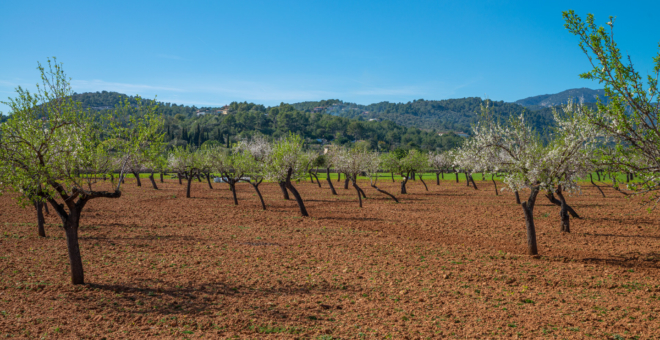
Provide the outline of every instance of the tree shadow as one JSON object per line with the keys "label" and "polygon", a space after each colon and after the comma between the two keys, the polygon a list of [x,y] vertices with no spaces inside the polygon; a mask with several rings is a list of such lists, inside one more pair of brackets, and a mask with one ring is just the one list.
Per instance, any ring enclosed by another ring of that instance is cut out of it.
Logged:
{"label": "tree shadow", "polygon": [[611,234],[591,233],[580,233],[578,234],[586,236],[603,237],[615,237],[632,238],[653,239],[660,239],[660,236],[639,235],[631,235]]}
{"label": "tree shadow", "polygon": [[[312,295],[324,295],[336,292],[348,293],[360,291],[360,289],[349,285],[333,286],[326,282],[312,285],[301,285],[289,283],[283,283],[275,287],[256,287],[244,285],[234,285],[222,282],[215,282],[193,285],[187,285],[174,288],[153,288],[144,286],[161,284],[157,279],[136,280],[136,285],[114,284],[88,284],[88,288],[100,290],[117,294],[102,308],[96,307],[92,309],[111,310],[122,314],[129,313],[150,318],[161,318],[174,315],[208,315],[220,313],[225,314],[238,314],[246,310],[250,310],[250,318],[262,319],[259,322],[284,321],[290,320],[292,315],[309,323],[318,324],[328,320],[335,311],[345,307],[339,303],[327,304],[310,303],[295,309],[274,305],[264,308],[263,303],[276,297],[287,296],[303,299]],[[83,304],[88,300],[76,295],[70,297]],[[241,301],[240,305],[226,303],[225,298]]]}

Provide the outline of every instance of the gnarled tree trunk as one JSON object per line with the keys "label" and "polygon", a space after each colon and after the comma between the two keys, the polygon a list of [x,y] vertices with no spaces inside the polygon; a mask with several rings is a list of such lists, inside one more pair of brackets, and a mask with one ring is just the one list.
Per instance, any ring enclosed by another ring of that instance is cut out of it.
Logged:
{"label": "gnarled tree trunk", "polygon": [[302,216],[305,217],[309,216],[303,201],[300,195],[293,185],[292,186],[291,179],[290,181],[293,172],[293,168],[289,168],[285,184],[287,189],[292,193],[297,202]]}
{"label": "gnarled tree trunk", "polygon": [[48,198],[48,201],[54,209],[62,221],[65,232],[71,271],[71,280],[72,284],[76,285],[85,283],[84,277],[83,264],[80,251],[78,233],[80,219],[82,211],[88,200],[92,198],[102,197],[109,198],[117,198],[121,197],[121,192],[117,190],[114,192],[88,192],[78,199],[75,203],[71,200],[66,199],[71,198],[61,193],[65,191],[59,184],[52,185],[60,192],[69,210],[68,213],[64,208],[64,204],[59,204],[52,198]]}
{"label": "gnarled tree trunk", "polygon": [[[593,186],[597,187],[600,192],[604,198],[605,197],[606,197],[604,193],[600,187],[594,183],[593,179],[592,174],[589,174],[590,178],[590,180]],[[600,177],[599,180],[600,182]]]}
{"label": "gnarled tree trunk", "polygon": [[139,172],[133,171],[132,172],[136,179],[137,185],[139,187],[141,187],[141,182],[139,174]]}
{"label": "gnarled tree trunk", "polygon": [[154,179],[154,174],[153,169],[150,173],[149,178],[151,182],[154,189],[158,190],[157,184],[156,183]]}
{"label": "gnarled tree trunk", "polygon": [[528,255],[538,255],[538,251],[536,234],[534,220],[533,215],[533,211],[537,195],[539,191],[538,187],[532,187],[530,195],[527,201],[522,203],[521,205],[524,211],[527,235],[528,251]]}
{"label": "gnarled tree trunk", "polygon": [[440,173],[438,172],[436,172],[436,185],[439,186],[440,184]]}
{"label": "gnarled tree trunk", "polygon": [[362,199],[361,190],[356,183],[355,179],[352,176],[351,178],[352,184],[353,186],[356,190],[359,202],[359,207],[362,208]]}
{"label": "gnarled tree trunk", "polygon": [[521,204],[521,203],[518,191],[513,192],[515,193],[516,202],[517,204]]}
{"label": "gnarled tree trunk", "polygon": [[562,192],[561,185],[558,185],[557,189],[555,191],[561,203],[560,215],[561,223],[561,231],[563,232],[570,233],[570,219],[567,207],[568,206]]}
{"label": "gnarled tree trunk", "polygon": [[162,183],[164,183],[164,175],[162,171],[159,173],[160,181]]}
{"label": "gnarled tree trunk", "polygon": [[425,187],[426,191],[428,191],[428,188],[425,182],[424,183],[422,176],[424,175],[420,175],[419,177],[421,182],[422,182]]}
{"label": "gnarled tree trunk", "polygon": [[44,225],[45,221],[43,213],[44,202],[35,199],[34,204],[36,210],[37,220],[38,232],[38,236],[42,237],[46,237]]}
{"label": "gnarled tree trunk", "polygon": [[283,199],[288,200],[290,199],[285,182],[279,182],[279,185],[281,189],[283,195]]}
{"label": "gnarled tree trunk", "polygon": [[186,197],[188,198],[192,197],[190,195],[191,188],[191,184],[194,177],[194,174],[190,173],[186,176],[187,178],[187,184]]}
{"label": "gnarled tree trunk", "polygon": [[213,189],[210,179],[210,173],[206,173],[205,175],[207,180],[208,185],[210,189]]}
{"label": "gnarled tree trunk", "polygon": [[259,198],[262,205],[262,209],[265,210],[267,210],[263,197],[258,187],[260,183],[264,180],[262,179],[259,180],[254,182],[250,181],[248,182],[252,185],[256,192]]}
{"label": "gnarled tree trunk", "polygon": [[349,181],[349,177],[348,179],[349,175],[347,174],[345,174],[344,189],[348,189]]}
{"label": "gnarled tree trunk", "polygon": [[[552,204],[556,205],[561,207],[561,201],[555,198],[553,193],[551,192],[547,192],[546,196]],[[566,204],[566,207],[569,214],[574,218],[581,219],[581,218],[570,205]]]}
{"label": "gnarled tree trunk", "polygon": [[330,167],[326,168],[327,174],[327,181],[331,189],[332,195],[337,195],[337,193],[332,183],[332,181],[330,177]]}
{"label": "gnarled tree trunk", "polygon": [[408,180],[408,176],[403,176],[402,174],[401,190],[401,194],[407,194],[406,185],[406,184]]}
{"label": "gnarled tree trunk", "polygon": [[372,187],[377,190],[377,191],[387,195],[391,197],[396,203],[399,203],[398,199],[393,195],[386,191],[379,189],[375,184],[371,184],[371,188]]}

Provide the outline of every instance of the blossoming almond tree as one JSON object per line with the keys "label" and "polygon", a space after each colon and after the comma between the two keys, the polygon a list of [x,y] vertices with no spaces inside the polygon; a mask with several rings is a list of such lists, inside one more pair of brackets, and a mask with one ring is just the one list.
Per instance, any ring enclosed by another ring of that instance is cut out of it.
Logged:
{"label": "blossoming almond tree", "polygon": [[262,209],[266,211],[266,206],[262,195],[259,189],[259,185],[264,181],[266,164],[271,156],[272,150],[272,144],[262,136],[254,136],[252,139],[239,142],[236,149],[244,154],[246,158],[246,167],[249,178],[248,182],[252,185],[259,198],[262,205]]}
{"label": "blossoming almond tree", "polygon": [[307,155],[303,150],[303,139],[298,135],[290,134],[290,135],[277,141],[273,144],[271,156],[266,164],[265,171],[266,179],[280,183],[282,185],[292,193],[299,207],[302,216],[305,217],[309,216],[301,196],[295,187],[292,185],[291,180],[301,179],[304,178],[306,167],[309,162]]}
{"label": "blossoming almond tree", "polygon": [[351,181],[352,185],[356,190],[357,196],[358,194],[359,207],[362,208],[362,197],[366,197],[366,195],[357,183],[357,179],[360,173],[366,171],[371,154],[369,151],[353,148],[355,149],[347,149],[344,148],[338,149],[333,153],[333,162],[337,170],[345,174],[347,178]]}
{"label": "blossoming almond tree", "polygon": [[39,189],[19,196],[20,202],[26,204],[35,199],[49,202],[62,221],[66,237],[71,273],[71,283],[84,284],[84,273],[78,238],[78,230],[83,209],[90,200],[98,198],[121,198],[121,179],[116,187],[111,187],[102,181],[103,175],[107,175],[112,169],[109,155],[113,152],[121,156],[124,166],[130,155],[158,135],[163,120],[156,114],[154,105],[143,105],[139,100],[137,107],[122,107],[93,115],[72,99],[73,92],[61,66],[55,59],[45,67],[38,65],[42,81],[34,92],[18,87],[16,91],[17,96],[2,103],[10,107],[10,117],[0,128],[0,162],[14,170],[2,172],[2,182],[17,192],[27,185],[42,184]]}
{"label": "blossoming almond tree", "polygon": [[[459,155],[459,158],[469,158],[474,171],[484,171],[488,169],[502,172],[504,181],[512,191],[531,190],[528,199],[521,204],[525,217],[527,234],[528,254],[537,255],[538,251],[533,214],[537,196],[540,190],[557,190],[558,196],[562,191],[575,192],[579,191],[578,179],[590,172],[593,166],[592,155],[598,135],[596,129],[584,119],[583,108],[569,103],[561,112],[555,111],[554,116],[557,126],[548,144],[544,146],[539,136],[525,121],[524,116],[512,117],[506,126],[494,121],[486,109],[480,122],[473,128],[473,138],[465,143],[469,146],[461,149],[460,153],[472,153],[468,155]],[[562,218],[562,231],[567,223],[566,200],[562,198],[562,208],[560,214]]]}

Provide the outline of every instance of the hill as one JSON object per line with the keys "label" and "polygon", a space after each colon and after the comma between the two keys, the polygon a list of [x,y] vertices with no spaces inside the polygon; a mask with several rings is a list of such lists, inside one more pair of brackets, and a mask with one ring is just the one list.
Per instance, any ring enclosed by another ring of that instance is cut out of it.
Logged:
{"label": "hill", "polygon": [[[364,121],[379,121],[388,120],[400,125],[408,127],[413,127],[425,130],[469,132],[472,124],[476,123],[482,105],[486,105],[486,101],[476,97],[441,100],[416,100],[406,103],[397,103],[383,102],[367,105],[348,103],[338,100],[327,100],[315,102],[305,102],[292,104],[296,109],[307,112],[321,112],[342,117]],[[490,101],[490,105],[494,114],[500,118],[505,119],[512,115],[519,115],[526,111],[529,121],[540,131],[545,129],[552,124],[551,108],[542,108],[535,110],[529,110],[524,107],[514,103],[508,103],[501,101]]]}
{"label": "hill", "polygon": [[587,88],[580,88],[576,89],[571,89],[554,94],[547,94],[530,97],[516,101],[515,103],[531,109],[534,109],[550,107],[566,104],[569,100],[573,100],[577,102],[581,101],[585,103],[596,103],[599,99],[602,101],[606,101],[605,93],[603,89],[594,90]]}
{"label": "hill", "polygon": [[[304,137],[308,146],[320,148],[323,143],[346,145],[361,143],[377,150],[391,150],[397,148],[409,149],[413,148],[437,151],[450,149],[459,145],[463,139],[454,133],[440,135],[434,130],[427,131],[400,125],[389,120],[375,121],[367,121],[346,117],[342,117],[312,110],[299,110],[287,103],[272,107],[246,102],[232,102],[225,111],[219,108],[187,106],[170,103],[157,102],[159,111],[165,116],[166,140],[172,145],[189,145],[198,146],[208,141],[213,141],[224,144],[230,144],[256,134],[261,134],[274,138],[278,138],[291,132],[299,134]],[[103,92],[75,94],[74,98],[82,103],[85,108],[100,110],[112,108],[123,100],[135,103],[135,98],[114,92]],[[332,105],[341,101],[337,100],[323,103]]]}

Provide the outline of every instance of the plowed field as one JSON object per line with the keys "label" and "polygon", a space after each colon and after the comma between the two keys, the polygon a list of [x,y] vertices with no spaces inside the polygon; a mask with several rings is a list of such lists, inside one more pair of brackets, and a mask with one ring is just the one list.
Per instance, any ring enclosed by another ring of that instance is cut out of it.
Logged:
{"label": "plowed field", "polygon": [[81,223],[81,246],[87,286],[70,286],[66,244],[53,211],[46,217],[48,238],[38,238],[34,207],[20,208],[9,193],[0,198],[0,336],[37,338],[235,338],[368,339],[489,338],[647,339],[660,337],[660,214],[640,209],[638,202],[608,188],[604,199],[596,189],[586,184],[582,195],[566,197],[583,219],[571,219],[572,234],[559,233],[559,209],[540,194],[535,211],[540,257],[527,257],[523,211],[509,191],[496,197],[492,182],[477,181],[479,191],[451,181],[430,184],[428,193],[420,182],[409,181],[409,195],[399,195],[398,183],[383,182],[381,187],[401,199],[399,205],[361,182],[368,196],[360,210],[355,191],[336,185],[339,196],[332,196],[325,181],[322,188],[308,182],[297,184],[311,217],[301,219],[295,200],[283,201],[279,187],[268,183],[261,186],[269,210],[262,212],[257,196],[248,184],[238,184],[239,207],[233,205],[227,184],[215,184],[213,191],[204,183],[193,183],[192,198],[185,198],[185,187],[170,179],[155,191],[146,180],[140,189],[128,179],[120,199],[98,199],[88,202]]}

